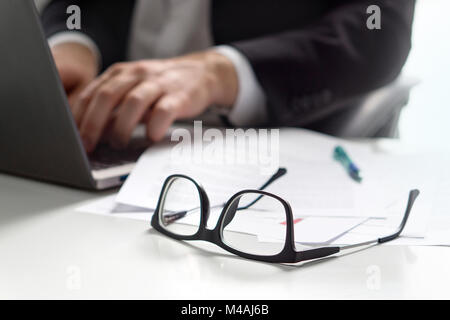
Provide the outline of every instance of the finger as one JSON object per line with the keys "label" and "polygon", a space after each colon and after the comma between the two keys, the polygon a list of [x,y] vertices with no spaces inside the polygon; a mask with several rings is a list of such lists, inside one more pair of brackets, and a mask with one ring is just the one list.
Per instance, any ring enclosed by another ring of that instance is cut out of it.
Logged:
{"label": "finger", "polygon": [[130,91],[117,111],[115,121],[110,134],[110,142],[113,147],[118,148],[124,148],[129,142],[134,130],[147,111],[161,96],[163,92],[161,88],[157,82],[146,81],[137,86]]}
{"label": "finger", "polygon": [[155,142],[162,140],[170,127],[177,118],[178,115],[183,108],[188,107],[186,99],[179,95],[169,95],[165,96],[158,101],[152,110],[150,114],[149,120],[147,124],[147,135],[149,139]]}
{"label": "finger", "polygon": [[80,127],[82,122],[83,117],[97,90],[101,87],[107,82],[114,77],[119,75],[123,70],[123,64],[115,64],[106,70],[103,74],[98,77],[93,81],[79,94],[78,99],[74,100],[73,111],[74,117],[78,127]]}
{"label": "finger", "polygon": [[133,87],[138,83],[139,79],[132,77],[120,75],[112,78],[97,89],[87,108],[85,113],[82,117],[80,128],[80,133],[87,151],[92,152],[95,148],[111,116],[111,114],[114,108]]}
{"label": "finger", "polygon": [[73,113],[77,126],[80,127],[83,116],[87,108],[91,102],[94,95],[97,90],[107,82],[110,78],[110,74],[104,74],[99,77],[90,83],[78,96],[73,103]]}

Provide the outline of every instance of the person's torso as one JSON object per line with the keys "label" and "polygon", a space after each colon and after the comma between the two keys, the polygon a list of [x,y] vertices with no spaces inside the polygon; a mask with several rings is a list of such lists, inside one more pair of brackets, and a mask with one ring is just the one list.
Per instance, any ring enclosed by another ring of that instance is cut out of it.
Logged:
{"label": "person's torso", "polygon": [[260,37],[285,31],[302,28],[318,20],[326,11],[329,7],[329,0],[211,0],[211,22],[213,39],[215,44],[223,44]]}
{"label": "person's torso", "polygon": [[129,45],[129,59],[133,60],[145,58],[165,58],[205,49],[214,45],[227,44],[239,41],[251,39],[295,29],[303,28],[321,18],[330,6],[330,0],[136,0]]}

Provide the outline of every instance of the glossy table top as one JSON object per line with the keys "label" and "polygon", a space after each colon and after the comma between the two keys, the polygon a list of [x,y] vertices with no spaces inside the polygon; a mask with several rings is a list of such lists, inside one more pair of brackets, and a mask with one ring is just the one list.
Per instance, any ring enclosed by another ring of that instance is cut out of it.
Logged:
{"label": "glossy table top", "polygon": [[90,193],[4,175],[0,175],[0,299],[11,298],[50,298],[69,299],[94,298],[205,299],[305,299],[328,298],[334,299],[361,298],[379,299],[392,298],[450,298],[450,276],[448,270],[450,263],[450,249],[442,247],[375,247],[344,256],[296,266],[267,264],[245,260],[228,254],[208,244],[199,243],[185,244],[166,238],[149,229],[148,223],[93,215],[74,211],[82,202],[105,195],[105,193]]}

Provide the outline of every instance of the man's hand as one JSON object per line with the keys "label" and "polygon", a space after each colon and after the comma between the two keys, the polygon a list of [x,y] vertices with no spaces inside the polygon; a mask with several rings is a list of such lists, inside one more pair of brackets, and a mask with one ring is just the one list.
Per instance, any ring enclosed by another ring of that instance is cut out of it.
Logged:
{"label": "man's hand", "polygon": [[73,110],[86,150],[91,153],[104,135],[112,146],[118,148],[126,147],[136,126],[142,121],[146,124],[148,138],[155,142],[161,140],[175,120],[195,117],[204,112],[208,106],[215,104],[226,106],[233,105],[237,96],[238,86],[237,74],[233,64],[224,56],[213,51],[209,51],[178,58],[163,60],[148,60],[126,63],[121,63],[114,65],[89,85],[77,98]]}
{"label": "man's hand", "polygon": [[58,70],[72,109],[76,100],[81,92],[90,82],[94,80],[98,72],[98,62],[94,54],[86,47],[80,44],[74,43],[64,43],[56,45],[52,49],[52,53]]}

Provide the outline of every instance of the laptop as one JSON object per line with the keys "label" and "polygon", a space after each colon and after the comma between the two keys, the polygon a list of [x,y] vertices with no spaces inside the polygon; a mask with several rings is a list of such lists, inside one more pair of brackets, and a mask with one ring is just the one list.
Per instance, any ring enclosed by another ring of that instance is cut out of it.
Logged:
{"label": "laptop", "polygon": [[39,15],[32,0],[0,0],[0,7],[0,172],[61,184],[77,188],[103,190],[121,185],[132,170],[136,161],[148,145],[148,141],[141,139],[132,141],[128,150],[119,152],[102,145],[89,157],[85,152],[64,91],[41,25]]}

